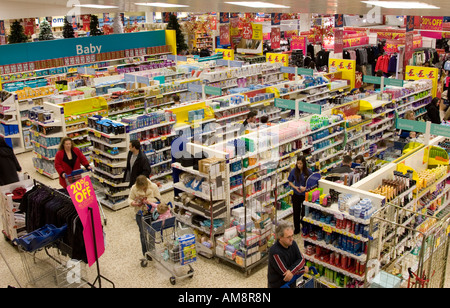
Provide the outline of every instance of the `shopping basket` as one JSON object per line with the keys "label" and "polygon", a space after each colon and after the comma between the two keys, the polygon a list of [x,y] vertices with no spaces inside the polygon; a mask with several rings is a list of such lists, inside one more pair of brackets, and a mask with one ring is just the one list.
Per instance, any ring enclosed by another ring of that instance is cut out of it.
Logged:
{"label": "shopping basket", "polygon": [[71,174],[66,174],[65,176],[66,184],[69,185],[70,185],[76,182],[82,178],[89,175],[90,170],[79,169],[77,170],[73,170]]}
{"label": "shopping basket", "polygon": [[311,266],[309,269],[313,272],[314,275],[310,277],[306,277],[302,274],[303,275],[294,275],[292,279],[288,282],[284,284],[281,288],[291,288],[295,287],[296,288],[328,288],[327,286],[323,284],[319,281],[317,279],[320,275],[315,267]]}

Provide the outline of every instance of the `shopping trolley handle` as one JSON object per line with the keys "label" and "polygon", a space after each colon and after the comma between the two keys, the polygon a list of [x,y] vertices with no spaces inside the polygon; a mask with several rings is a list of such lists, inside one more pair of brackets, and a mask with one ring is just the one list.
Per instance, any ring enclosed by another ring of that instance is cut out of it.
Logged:
{"label": "shopping trolley handle", "polygon": [[76,169],[78,170],[73,170],[72,173],[68,174],[65,174],[66,179],[67,178],[78,175],[88,172],[90,172],[90,170],[80,169]]}

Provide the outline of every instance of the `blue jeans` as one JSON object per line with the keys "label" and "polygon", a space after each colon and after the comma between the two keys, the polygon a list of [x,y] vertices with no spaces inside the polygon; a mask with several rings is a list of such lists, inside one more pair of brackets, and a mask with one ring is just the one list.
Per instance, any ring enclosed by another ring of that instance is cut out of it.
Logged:
{"label": "blue jeans", "polygon": [[[143,219],[142,214],[138,213],[136,215],[136,222],[139,228],[141,245],[143,257],[150,249],[154,249],[154,243],[152,243],[155,235],[153,234],[152,230],[147,230],[147,233],[152,233],[150,234],[146,234],[146,229],[145,229],[147,225],[143,223]],[[145,215],[144,218],[147,223],[151,224],[151,214],[149,215]],[[149,243],[150,247],[147,247],[147,240]]]}

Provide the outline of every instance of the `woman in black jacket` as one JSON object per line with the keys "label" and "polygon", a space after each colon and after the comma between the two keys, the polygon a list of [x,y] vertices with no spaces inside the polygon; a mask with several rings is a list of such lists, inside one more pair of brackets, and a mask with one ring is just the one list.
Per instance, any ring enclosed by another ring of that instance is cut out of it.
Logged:
{"label": "woman in black jacket", "polygon": [[17,172],[20,172],[22,169],[16,157],[12,148],[8,146],[6,142],[3,137],[0,137],[0,171],[1,169],[0,176],[0,186],[11,184],[19,181],[19,178]]}
{"label": "woman in black jacket", "polygon": [[426,107],[427,112],[427,116],[428,120],[435,124],[441,124],[440,111],[440,101],[441,99],[437,97],[435,97]]}

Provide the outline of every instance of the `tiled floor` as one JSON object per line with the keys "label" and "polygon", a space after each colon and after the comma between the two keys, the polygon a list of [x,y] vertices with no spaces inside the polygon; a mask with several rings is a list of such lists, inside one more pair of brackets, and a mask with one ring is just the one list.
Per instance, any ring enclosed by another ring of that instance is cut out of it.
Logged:
{"label": "tiled floor", "polygon": [[[107,219],[107,224],[104,228],[106,236],[106,250],[99,263],[100,270],[102,275],[115,283],[115,287],[144,288],[160,287],[183,288],[219,288],[223,287],[242,288],[265,288],[267,284],[267,264],[261,264],[258,268],[254,269],[248,277],[239,269],[223,262],[219,262],[215,259],[208,259],[200,256],[193,265],[194,275],[191,279],[179,279],[174,287],[169,280],[170,276],[169,272],[156,262],[149,262],[148,267],[144,268],[140,266],[141,252],[138,228],[136,224],[133,210],[129,207],[115,212],[104,207],[104,212]],[[28,286],[22,261],[18,250],[1,238],[0,243],[0,249],[20,283],[17,283],[2,258],[0,258],[0,288],[10,286]],[[35,171],[32,164],[33,153],[25,153],[17,156],[24,170],[37,180],[52,187],[59,188],[58,180],[51,180]],[[88,269],[89,282],[93,282],[96,276],[96,265]],[[170,201],[174,193],[166,193],[163,197],[166,201]],[[102,287],[111,287],[107,281],[102,280]],[[303,243],[301,237],[295,237],[301,248]],[[446,287],[450,286],[447,281]]]}

